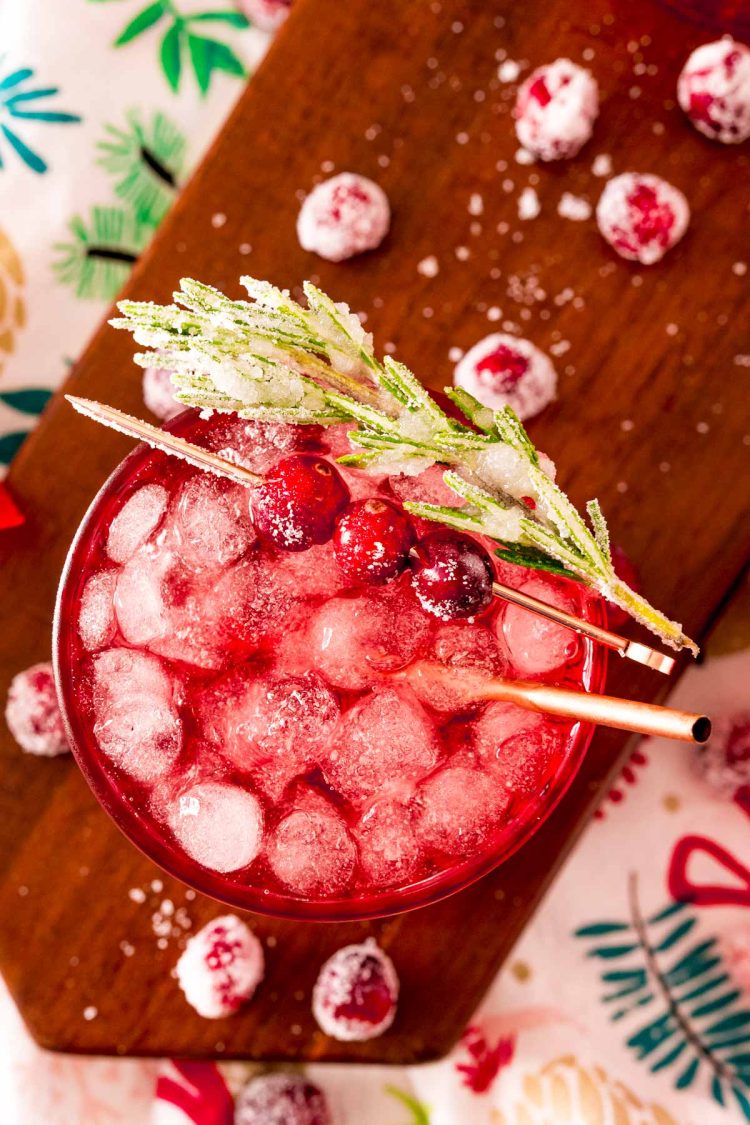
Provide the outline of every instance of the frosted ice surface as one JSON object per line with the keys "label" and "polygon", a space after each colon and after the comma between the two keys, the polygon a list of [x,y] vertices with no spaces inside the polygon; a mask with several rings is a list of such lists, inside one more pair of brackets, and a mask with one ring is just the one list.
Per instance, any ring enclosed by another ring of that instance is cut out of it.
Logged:
{"label": "frosted ice surface", "polygon": [[140,487],[125,503],[110,524],[107,542],[107,553],[112,560],[119,563],[126,562],[146,541],[159,524],[166,510],[168,498],[168,494],[165,488],[156,484],[147,484]]}

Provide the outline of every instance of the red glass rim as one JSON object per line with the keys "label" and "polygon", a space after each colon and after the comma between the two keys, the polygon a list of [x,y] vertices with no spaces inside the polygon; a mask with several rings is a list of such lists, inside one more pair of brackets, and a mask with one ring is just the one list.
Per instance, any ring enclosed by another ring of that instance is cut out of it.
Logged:
{"label": "red glass rim", "polygon": [[[462,890],[502,864],[536,833],[562,799],[580,768],[595,730],[591,724],[576,722],[569,733],[564,761],[547,788],[524,806],[523,815],[510,822],[500,842],[435,874],[408,885],[375,890],[365,895],[322,899],[304,899],[258,885],[247,884],[213,872],[188,857],[122,794],[116,779],[116,772],[99,752],[75,702],[72,653],[81,588],[86,577],[87,556],[100,525],[102,513],[114,496],[126,487],[151,458],[165,456],[140,443],[111,473],[92,501],[74,537],[63,568],[58,589],[53,626],[53,664],[61,710],[74,757],[97,801],[131,843],[161,868],[184,883],[226,905],[279,918],[313,921],[354,921],[391,916],[434,903]],[[584,655],[581,662],[583,688],[601,693],[606,679],[607,649],[584,639]],[[168,423],[163,428],[180,436],[189,436],[198,413],[189,409]],[[593,600],[590,617],[595,624],[605,625],[604,602]]]}

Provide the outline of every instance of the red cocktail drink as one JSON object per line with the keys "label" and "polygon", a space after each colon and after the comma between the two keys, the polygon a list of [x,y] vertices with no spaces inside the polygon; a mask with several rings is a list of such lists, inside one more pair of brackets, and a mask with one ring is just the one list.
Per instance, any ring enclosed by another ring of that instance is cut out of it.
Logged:
{"label": "red cocktail drink", "polygon": [[[261,912],[312,919],[337,919],[391,914],[444,897],[496,866],[530,836],[562,796],[582,760],[592,731],[581,724],[558,722],[503,703],[469,704],[459,691],[463,669],[485,678],[535,679],[598,690],[604,677],[604,654],[571,632],[497,599],[473,619],[443,620],[418,598],[409,569],[386,581],[361,580],[337,558],[333,539],[302,550],[280,550],[253,521],[250,491],[141,446],[112,475],[84,519],[68,558],[57,607],[55,653],[60,697],[77,760],[101,803],[129,838],[167,870],[222,901]],[[293,453],[333,459],[349,449],[344,426],[330,429],[243,421],[235,416],[184,414],[168,428],[264,475]],[[435,467],[418,477],[376,475],[340,468],[351,500],[454,502]],[[494,561],[499,579],[598,622],[600,600],[581,584]],[[417,546],[435,526],[414,519],[412,531]],[[425,664],[450,670],[436,679],[420,674]]]}

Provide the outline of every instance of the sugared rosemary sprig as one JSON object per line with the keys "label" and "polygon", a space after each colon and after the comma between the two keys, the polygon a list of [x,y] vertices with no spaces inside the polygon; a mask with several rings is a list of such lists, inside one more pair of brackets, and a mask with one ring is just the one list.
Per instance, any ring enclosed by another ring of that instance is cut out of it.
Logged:
{"label": "sugared rosemary sprig", "polygon": [[177,399],[187,405],[262,420],[321,424],[354,423],[349,436],[355,451],[339,460],[349,465],[379,472],[417,474],[435,464],[445,465],[444,481],[458,497],[455,507],[408,502],[405,507],[416,515],[498,540],[500,558],[580,579],[626,611],[675,649],[699,650],[680,628],[624,583],[614,572],[606,523],[596,499],[587,504],[590,527],[554,482],[552,462],[536,450],[518,418],[509,407],[493,413],[462,389],[445,389],[468,424],[450,419],[404,365],[387,356],[382,362],[374,354],[372,337],[346,305],[336,303],[308,282],[304,286],[308,307],[303,309],[289,294],[263,281],[242,277],[251,301],[233,301],[214,289],[193,280],[184,280],[172,306],[125,300],[118,305],[123,315],[110,323],[131,332],[137,342],[150,350],[135,355],[138,364],[172,370]]}

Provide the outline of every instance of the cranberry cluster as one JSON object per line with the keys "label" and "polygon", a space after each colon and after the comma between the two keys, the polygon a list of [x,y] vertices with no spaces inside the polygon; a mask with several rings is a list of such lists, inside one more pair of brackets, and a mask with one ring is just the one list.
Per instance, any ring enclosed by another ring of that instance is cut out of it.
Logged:
{"label": "cranberry cluster", "polygon": [[352,582],[379,586],[411,567],[413,587],[424,609],[445,620],[472,617],[486,608],[491,601],[494,570],[489,554],[471,537],[445,528],[428,534],[417,543],[413,522],[402,508],[388,499],[376,497],[351,502],[348,486],[334,464],[313,454],[296,454],[281,460],[252,495],[251,507],[257,534],[283,551],[302,551],[333,539],[334,553],[340,568]]}

